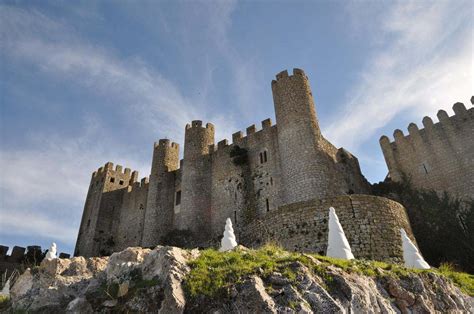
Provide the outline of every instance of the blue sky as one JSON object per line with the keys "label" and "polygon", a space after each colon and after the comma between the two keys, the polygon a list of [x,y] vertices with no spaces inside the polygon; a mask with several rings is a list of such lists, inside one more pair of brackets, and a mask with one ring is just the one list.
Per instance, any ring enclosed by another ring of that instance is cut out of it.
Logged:
{"label": "blue sky", "polygon": [[310,80],[323,134],[338,147],[343,146],[358,157],[365,175],[373,183],[384,179],[387,170],[377,141],[382,134],[391,135],[396,127],[405,130],[411,121],[420,124],[424,115],[436,118],[437,109],[445,109],[452,116],[451,105],[460,100],[468,106],[473,90],[473,3],[469,1],[218,1],[4,1],[0,2],[0,141],[0,163],[2,170],[0,181],[0,244],[12,246],[38,244],[46,248],[53,241],[58,242],[58,251],[73,252],[91,172],[109,160],[140,171],[142,177],[150,172],[153,142],[166,137],[182,144],[185,124],[195,118],[216,124],[216,139],[231,138],[231,134],[274,115],[270,83],[276,73],[295,67],[304,69]]}

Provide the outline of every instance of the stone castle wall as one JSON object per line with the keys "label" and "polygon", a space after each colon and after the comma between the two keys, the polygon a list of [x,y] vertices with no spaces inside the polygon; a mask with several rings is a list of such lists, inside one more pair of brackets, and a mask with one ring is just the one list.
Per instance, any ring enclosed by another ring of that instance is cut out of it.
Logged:
{"label": "stone castle wall", "polygon": [[[109,254],[119,247],[135,238],[136,234],[132,234],[136,230],[130,230],[128,227],[134,224],[143,225],[143,218],[138,214],[140,210],[140,204],[146,203],[147,185],[147,178],[142,179],[142,183],[137,182],[138,174],[137,170],[132,172],[129,168],[123,169],[122,165],[117,165],[114,170],[113,163],[109,162],[104,166],[99,168],[92,176],[82,218],[74,255],[81,255],[88,256]],[[127,234],[122,234],[123,230],[127,230]],[[141,242],[141,236],[137,243]]]}
{"label": "stone castle wall", "polygon": [[173,206],[175,199],[175,191],[176,172],[179,166],[179,145],[167,139],[162,139],[154,145],[152,164],[147,199],[147,206],[145,209],[145,217],[142,241],[141,246],[154,246],[160,239],[164,235],[173,228],[174,218]]}
{"label": "stone castle wall", "polygon": [[147,198],[149,185],[148,178],[144,178],[139,182],[135,182],[131,185],[123,192],[122,201],[122,206],[120,210],[120,216],[117,231],[117,236],[115,237],[114,250],[122,250],[128,247],[140,246],[142,241],[145,217],[145,211],[147,204]]}
{"label": "stone castle wall", "polygon": [[[8,279],[12,273],[16,270],[22,273],[26,268],[34,266],[39,265],[44,258],[46,253],[42,251],[41,246],[32,245],[27,247],[14,246],[10,255],[7,254],[10,247],[6,246],[0,245],[0,275],[5,276],[4,278]],[[64,253],[59,253],[58,258],[69,258],[71,255]]]}
{"label": "stone castle wall", "polygon": [[255,125],[247,127],[245,137],[242,132],[233,133],[231,145],[225,140],[214,143],[214,126],[209,123],[205,125],[197,119],[185,127],[184,159],[179,161],[179,145],[166,139],[159,140],[154,146],[150,179],[137,186],[135,182],[137,176],[121,169],[112,170],[112,163],[108,163],[93,175],[84,211],[75,254],[89,256],[109,254],[130,245],[138,245],[149,247],[159,244],[163,236],[175,229],[190,230],[193,234],[197,246],[205,246],[219,239],[226,219],[231,217],[237,234],[245,232],[247,223],[256,219],[263,219],[283,205],[306,200],[344,194],[369,193],[369,185],[362,174],[357,159],[343,148],[338,149],[326,140],[320,132],[308,79],[302,70],[294,69],[292,76],[286,71],[281,72],[272,83],[277,124],[273,126],[270,119],[263,120],[260,131]]}
{"label": "stone castle wall", "polygon": [[329,207],[334,207],[355,257],[360,258],[398,262],[403,258],[401,245],[400,228],[404,228],[411,239],[415,242],[405,209],[401,204],[385,198],[366,195],[344,195],[334,197],[300,202],[280,207],[279,209],[266,215],[264,219],[258,219],[249,224],[238,240],[244,245],[252,247],[263,245],[267,242],[275,242],[290,251],[316,252],[324,256],[327,248]]}
{"label": "stone castle wall", "polygon": [[389,137],[381,136],[380,143],[389,170],[390,178],[395,181],[400,182],[405,177],[410,180],[415,188],[431,189],[441,192],[447,191],[454,196],[465,199],[470,198],[474,199],[474,108],[467,109],[462,103],[453,104],[454,115],[450,117],[444,110],[439,110],[437,116],[440,122],[434,123],[430,117],[423,118],[423,128],[419,129],[417,125],[412,122],[408,127],[409,134],[405,136],[401,130],[394,130],[394,141],[390,142]]}

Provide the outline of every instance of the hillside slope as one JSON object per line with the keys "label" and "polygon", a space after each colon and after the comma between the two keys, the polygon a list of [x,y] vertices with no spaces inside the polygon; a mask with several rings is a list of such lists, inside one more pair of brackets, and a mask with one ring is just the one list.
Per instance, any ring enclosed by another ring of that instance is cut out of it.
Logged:
{"label": "hillside slope", "polygon": [[10,301],[1,303],[1,311],[24,310],[31,312],[95,312],[226,313],[310,313],[314,312],[335,313],[353,312],[364,313],[433,312],[437,311],[466,313],[473,311],[473,298],[468,295],[473,293],[473,277],[466,274],[448,273],[458,282],[458,286],[439,271],[413,271],[398,266],[375,262],[359,261],[350,262],[312,255],[287,252],[275,247],[268,246],[258,250],[251,250],[241,247],[232,252],[220,253],[214,250],[192,251],[171,247],[158,246],[154,249],[130,248],[109,257],[44,260],[39,267],[27,270],[12,287]]}

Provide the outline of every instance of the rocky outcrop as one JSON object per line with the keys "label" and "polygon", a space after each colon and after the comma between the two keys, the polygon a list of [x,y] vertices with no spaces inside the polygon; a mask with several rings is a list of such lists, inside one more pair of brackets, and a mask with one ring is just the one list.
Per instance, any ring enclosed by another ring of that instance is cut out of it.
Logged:
{"label": "rocky outcrop", "polygon": [[228,294],[216,296],[190,296],[185,293],[186,276],[191,270],[188,263],[199,256],[199,250],[185,250],[174,247],[159,246],[154,249],[130,248],[107,257],[44,260],[39,267],[27,270],[20,276],[11,289],[11,299],[8,311],[22,310],[47,313],[56,312],[78,313],[111,312],[206,313],[411,313],[445,312],[456,313],[468,313],[473,311],[472,298],[464,294],[449,280],[432,272],[408,273],[403,276],[391,276],[384,270],[373,276],[366,276],[359,273],[345,271],[335,266],[326,266],[322,272],[319,260],[311,257],[311,265],[294,262],[288,265],[289,272],[273,272],[269,274],[259,270],[227,286]]}

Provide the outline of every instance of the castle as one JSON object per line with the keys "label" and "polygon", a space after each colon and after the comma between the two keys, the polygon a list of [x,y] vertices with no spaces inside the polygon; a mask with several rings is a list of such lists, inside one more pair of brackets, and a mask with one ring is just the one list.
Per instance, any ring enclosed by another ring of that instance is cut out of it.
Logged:
{"label": "castle", "polygon": [[276,118],[276,126],[269,119],[262,121],[262,127],[258,132],[255,125],[248,127],[245,135],[241,132],[233,133],[231,145],[225,139],[215,145],[213,124],[194,121],[185,127],[184,158],[179,161],[179,144],[161,138],[154,146],[150,177],[138,181],[138,173],[109,162],[92,174],[74,255],[91,256],[106,255],[130,246],[150,247],[159,244],[166,235],[176,230],[185,230],[191,234],[195,245],[205,247],[217,242],[222,233],[226,218],[231,217],[239,242],[252,247],[273,239],[291,250],[326,252],[328,207],[335,207],[352,248],[355,256],[385,260],[402,258],[399,228],[403,227],[414,241],[404,207],[396,202],[380,197],[370,196],[370,185],[361,173],[357,158],[343,148],[337,148],[325,139],[321,133],[308,78],[302,70],[294,69],[291,76],[286,70],[278,74],[271,84]]}
{"label": "castle", "polygon": [[[430,189],[439,192],[446,192],[454,197],[466,200],[474,198],[474,107],[467,109],[463,104],[458,102],[452,107],[455,114],[450,117],[445,110],[439,110],[437,114],[439,122],[434,123],[430,117],[424,117],[422,121],[424,128],[420,129],[415,123],[409,124],[408,129],[409,134],[405,136],[403,132],[398,129],[394,131],[394,142],[390,142],[388,136],[381,136],[380,143],[389,171],[390,178],[394,181],[399,182],[408,178],[413,186],[419,189]],[[470,102],[474,104],[474,95]]]}

